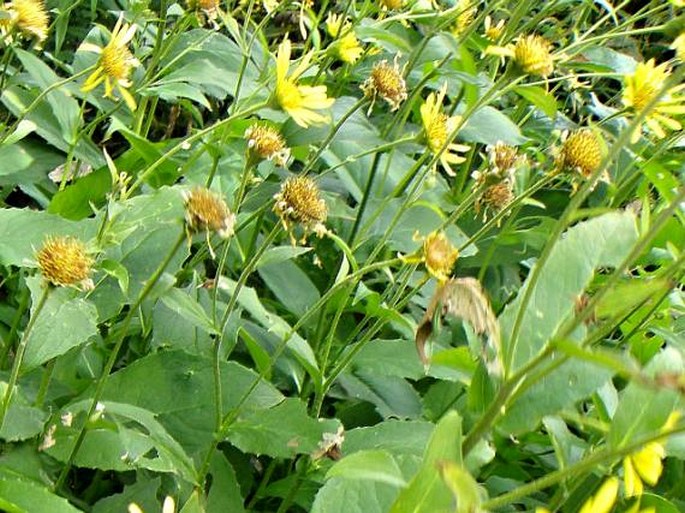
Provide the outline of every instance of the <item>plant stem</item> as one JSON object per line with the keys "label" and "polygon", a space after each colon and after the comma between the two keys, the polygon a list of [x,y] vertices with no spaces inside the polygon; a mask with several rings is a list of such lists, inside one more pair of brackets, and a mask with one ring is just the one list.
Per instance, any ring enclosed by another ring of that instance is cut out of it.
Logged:
{"label": "plant stem", "polygon": [[0,431],[2,430],[7,413],[13,396],[13,392],[18,380],[19,372],[23,359],[26,347],[32,330],[38,317],[44,306],[48,297],[50,290],[50,285],[44,284],[42,292],[32,315],[24,332],[21,340],[17,348],[6,392],[4,397],[0,406]]}
{"label": "plant stem", "polygon": [[89,409],[65,464],[53,488],[54,491],[59,491],[63,486],[69,471],[79,450],[82,445],[86,435],[89,420],[95,412],[97,405],[103,394],[107,380],[117,360],[118,355],[122,346],[134,315],[142,303],[152,290],[183,243],[186,237],[185,231],[183,229],[180,235],[165,258],[145,284],[134,303],[130,307],[119,331],[117,340],[106,363],[95,390]]}

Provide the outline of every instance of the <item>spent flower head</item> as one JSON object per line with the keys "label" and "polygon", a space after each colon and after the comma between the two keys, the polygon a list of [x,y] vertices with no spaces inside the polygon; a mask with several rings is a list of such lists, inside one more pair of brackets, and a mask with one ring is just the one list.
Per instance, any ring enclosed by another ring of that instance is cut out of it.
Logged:
{"label": "spent flower head", "polygon": [[136,101],[128,90],[131,86],[130,77],[133,68],[140,64],[131,52],[128,46],[136,31],[136,25],[123,24],[123,17],[119,17],[111,34],[109,42],[103,48],[86,42],[80,46],[81,50],[93,52],[100,55],[95,71],[88,77],[81,89],[84,93],[91,91],[104,82],[105,88],[105,97],[113,98],[112,92],[115,86],[129,108],[134,111],[136,107]]}
{"label": "spent flower head", "polygon": [[326,204],[315,181],[307,176],[293,176],[286,179],[282,184],[280,190],[274,197],[275,202],[272,210],[279,216],[284,227],[291,235],[293,242],[292,231],[295,224],[299,224],[303,227],[305,232],[302,241],[306,241],[307,232],[312,231],[322,237],[326,232],[325,224],[328,212]]}
{"label": "spent flower head", "polygon": [[[665,91],[658,100],[657,96],[672,73],[666,63],[656,66],[654,58],[646,62],[638,63],[634,73],[624,77],[625,82],[623,95],[622,99],[624,106],[636,112],[640,112],[648,106],[652,101],[656,100],[656,104],[651,108],[644,121],[648,128],[659,138],[664,138],[667,130],[682,130],[682,124],[671,116],[685,114],[685,97],[681,93],[685,88],[685,84],[680,84]],[[640,136],[640,130],[636,129],[632,137],[632,142],[637,142]]]}
{"label": "spent flower head", "polygon": [[226,238],[232,235],[234,231],[235,219],[235,215],[231,212],[223,199],[207,188],[201,187],[197,187],[188,192],[184,192],[185,210],[185,216],[187,228],[191,233],[205,231],[209,236],[209,232],[216,232],[221,238]]}
{"label": "spent flower head", "polygon": [[221,15],[221,0],[187,0],[187,7],[195,11],[198,19],[203,24],[208,21],[214,24],[216,19]]}
{"label": "spent flower head", "polygon": [[90,290],[93,286],[90,275],[93,262],[84,243],[76,238],[68,236],[48,237],[43,245],[36,253],[36,259],[42,275],[47,282],[55,286],[73,286]]}
{"label": "spent flower head", "polygon": [[7,35],[16,27],[23,36],[32,39],[39,45],[47,38],[49,23],[49,17],[43,0],[13,0],[4,6],[10,18],[0,20],[0,29],[3,36]]}
{"label": "spent flower head", "polygon": [[361,86],[361,88],[367,98],[371,98],[372,102],[369,108],[370,113],[377,96],[381,96],[391,107],[391,111],[396,111],[407,97],[406,83],[398,64],[398,58],[397,56],[391,66],[386,59],[375,64],[372,69],[370,75]]}
{"label": "spent flower head", "polygon": [[312,124],[319,124],[327,121],[327,117],[314,111],[330,108],[334,104],[334,99],[327,97],[327,89],[325,85],[315,86],[298,85],[298,80],[303,73],[308,68],[314,52],[310,52],[303,56],[299,64],[292,73],[288,75],[292,48],[290,40],[285,38],[278,47],[276,74],[277,81],[275,93],[275,101],[297,124],[305,128]]}
{"label": "spent flower head", "polygon": [[278,165],[284,167],[286,166],[290,156],[290,151],[279,131],[273,127],[259,123],[255,123],[246,130],[245,134],[248,144],[248,151],[253,159],[260,160],[272,160]]}
{"label": "spent flower head", "polygon": [[512,184],[508,179],[503,181],[489,185],[482,193],[476,201],[474,206],[477,214],[483,211],[483,222],[486,221],[490,212],[497,214],[506,208],[514,200],[514,193]]}
{"label": "spent flower head", "polygon": [[452,136],[460,120],[458,116],[449,116],[442,111],[442,105],[446,92],[446,83],[438,93],[431,92],[420,108],[421,119],[428,147],[435,154],[440,154],[439,160],[449,176],[456,176],[450,165],[464,162],[465,158],[457,154],[469,150],[470,146],[448,142],[448,138]]}

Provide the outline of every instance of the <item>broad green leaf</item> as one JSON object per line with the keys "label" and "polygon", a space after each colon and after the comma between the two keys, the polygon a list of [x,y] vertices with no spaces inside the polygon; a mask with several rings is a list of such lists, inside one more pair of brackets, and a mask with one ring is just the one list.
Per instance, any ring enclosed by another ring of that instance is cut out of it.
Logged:
{"label": "broad green leaf", "polygon": [[283,306],[296,315],[300,316],[306,312],[320,297],[319,291],[305,272],[296,264],[288,259],[279,263],[264,265],[257,271],[268,287],[280,301]]}
{"label": "broad green leaf", "polygon": [[357,480],[350,480],[339,478],[335,478],[327,481],[317,494],[310,513],[387,513],[397,494],[397,487],[380,482]]}
{"label": "broad green leaf", "polygon": [[291,457],[297,454],[309,454],[315,452],[323,440],[324,433],[336,433],[340,423],[336,420],[314,419],[308,416],[304,404],[297,399],[289,398],[270,409],[260,410],[239,419],[231,426],[227,434],[227,439],[234,445],[243,451],[275,457]]}
{"label": "broad green leaf", "polygon": [[509,339],[521,302],[523,291],[531,285],[528,279],[515,300],[509,303],[500,317],[504,357],[505,374],[510,374],[520,368],[537,355],[555,334],[563,322],[573,315],[576,299],[585,291],[598,267],[618,266],[627,255],[638,237],[634,214],[627,212],[613,212],[578,224],[568,229],[563,238],[558,241],[539,275],[522,318],[517,339],[513,342]]}
{"label": "broad green leaf", "polygon": [[62,190],[58,191],[53,197],[48,207],[48,212],[56,214],[68,219],[79,220],[87,217],[91,215],[93,211],[93,207],[97,208],[104,205],[107,193],[111,191],[111,176],[106,166],[99,169],[85,176],[79,178]]}
{"label": "broad green leaf", "polygon": [[192,291],[183,291],[177,288],[172,288],[163,295],[161,299],[165,306],[184,319],[193,325],[211,334],[217,334],[218,332],[210,318],[203,308],[191,295]]}
{"label": "broad green leaf", "polygon": [[0,508],[7,513],[79,513],[78,509],[71,505],[67,500],[52,493],[46,488],[33,481],[22,479],[0,468]]}
{"label": "broad green leaf", "polygon": [[[664,425],[669,416],[674,410],[679,402],[680,396],[676,390],[670,389],[655,389],[633,382],[628,385],[620,394],[619,403],[608,436],[608,440],[613,447],[619,448],[651,433],[658,432]],[[680,375],[685,371],[685,363],[680,352],[667,346],[646,366],[645,373],[652,377],[656,377],[661,374]]]}
{"label": "broad green leaf", "polygon": [[19,122],[16,127],[14,131],[6,137],[2,143],[0,143],[0,147],[12,145],[25,138],[25,137],[36,130],[36,124],[30,121],[24,119]]}
{"label": "broad green leaf", "polygon": [[245,511],[243,505],[243,499],[240,488],[234,468],[221,452],[217,452],[212,459],[209,471],[211,478],[211,486],[207,495],[206,508],[207,513],[242,513]]}
{"label": "broad green leaf", "polygon": [[389,452],[381,450],[369,450],[356,452],[344,458],[333,465],[326,475],[326,479],[340,478],[379,482],[395,486],[402,487],[406,485],[401,471],[393,457]]}
{"label": "broad green leaf", "polygon": [[479,508],[481,500],[477,482],[465,468],[450,461],[439,462],[438,467],[442,475],[443,479],[452,492],[457,506],[456,513],[470,513],[482,511]]}
{"label": "broad green leaf", "polygon": [[[22,367],[25,371],[33,368],[80,345],[87,343],[91,337],[97,335],[97,311],[93,304],[88,301],[77,296],[74,289],[52,288],[43,308],[39,313],[27,344]],[[43,293],[44,287],[42,278],[36,276],[26,280],[31,290],[34,306]]]}
{"label": "broad green leaf", "polygon": [[[70,84],[66,84],[49,92],[46,97],[52,111],[59,123],[64,141],[72,144],[76,136],[77,126],[80,120],[80,111],[78,103],[69,92]],[[35,55],[19,48],[15,48],[14,52],[35,83],[39,90],[46,90],[62,79],[55,74],[52,69]]]}
{"label": "broad green leaf", "polygon": [[497,423],[498,427],[508,434],[519,434],[534,429],[545,415],[552,415],[582,399],[587,397],[600,388],[611,379],[613,372],[603,367],[593,366],[587,362],[571,359],[555,369],[517,397],[516,401],[507,408],[504,414]]}
{"label": "broad green leaf", "polygon": [[[192,484],[196,479],[194,464],[181,446],[156,419],[152,412],[129,404],[107,401],[102,401],[99,421],[91,421],[82,445],[74,461],[77,466],[107,470],[124,471],[137,468],[143,468],[157,472],[174,473]],[[66,461],[79,432],[80,422],[73,422],[71,426],[59,421],[53,434],[55,443],[45,451],[59,461]],[[91,400],[87,399],[64,407],[63,412],[76,416],[88,410]]]}
{"label": "broad green leaf", "polygon": [[459,133],[458,139],[468,142],[480,143],[484,144],[493,145],[499,142],[511,145],[520,145],[526,142],[527,138],[523,136],[518,126],[511,121],[505,114],[490,106],[485,106],[473,113]]}
{"label": "broad green leaf", "polygon": [[418,357],[414,344],[406,340],[373,340],[360,349],[352,361],[353,368],[358,369],[381,376],[393,376],[411,379],[421,379],[425,374]]}
{"label": "broad green leaf", "polygon": [[[104,401],[110,400],[137,406],[153,412],[171,435],[183,445],[188,453],[205,450],[212,439],[215,425],[213,366],[211,358],[196,356],[179,350],[151,353],[116,372],[108,379],[103,396]],[[234,362],[223,362],[221,368],[224,413],[236,406],[258,377],[254,372]],[[243,411],[247,413],[275,406],[283,400],[283,395],[268,382],[260,381],[243,405]]]}
{"label": "broad green leaf", "polygon": [[111,495],[100,500],[93,507],[93,513],[98,513],[125,512],[129,504],[134,503],[138,505],[144,511],[152,511],[156,512],[159,508],[159,501],[156,496],[161,484],[161,477],[146,477],[139,473],[136,482],[125,487],[121,493]]}
{"label": "broad green leaf", "polygon": [[555,97],[544,89],[540,87],[527,85],[529,86],[519,86],[514,88],[513,91],[528,101],[539,109],[549,117],[553,119],[556,117],[557,109],[557,103]]}
{"label": "broad green leaf", "polygon": [[259,259],[255,268],[258,269],[263,266],[278,264],[285,261],[293,259],[303,254],[310,252],[313,249],[309,247],[294,246],[290,245],[288,246],[279,246],[268,248]]}
{"label": "broad green leaf", "polygon": [[64,162],[64,156],[49,145],[28,138],[11,145],[4,145],[0,147],[0,161],[2,165],[0,169],[0,185],[12,185],[44,182],[48,173]]}
{"label": "broad green leaf", "polygon": [[354,372],[345,372],[338,377],[337,383],[344,389],[348,396],[367,401],[373,404],[380,415],[385,418],[392,417],[416,419],[421,416],[422,408],[419,396],[413,387],[404,379],[391,376],[379,376],[367,370],[358,369]]}
{"label": "broad green leaf", "polygon": [[[8,442],[12,442],[29,439],[41,433],[42,432],[44,423],[48,415],[42,410],[38,408],[32,407],[20,391],[15,389],[10,406],[0,432],[0,438]],[[7,383],[0,381],[0,389],[1,393],[0,397],[4,397],[7,389]],[[0,459],[0,467],[5,465]]]}
{"label": "broad green leaf", "polygon": [[352,429],[345,433],[344,454],[350,454],[357,451],[376,449],[382,449],[394,455],[403,454],[422,456],[428,441],[434,428],[433,424],[422,420],[412,421],[403,421],[391,419],[379,423],[373,426]]}
{"label": "broad green leaf", "polygon": [[462,435],[462,419],[456,411],[451,411],[443,417],[436,427],[428,444],[421,467],[408,486],[401,491],[397,499],[392,506],[389,513],[445,513],[453,511],[453,498],[452,493],[441,477],[438,466],[450,463],[459,466],[463,465],[461,453]]}

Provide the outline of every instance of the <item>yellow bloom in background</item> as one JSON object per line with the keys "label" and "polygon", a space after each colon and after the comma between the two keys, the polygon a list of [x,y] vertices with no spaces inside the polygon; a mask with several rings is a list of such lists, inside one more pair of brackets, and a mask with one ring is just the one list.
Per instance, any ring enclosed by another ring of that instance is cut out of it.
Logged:
{"label": "yellow bloom in background", "polygon": [[406,84],[396,59],[391,66],[386,59],[374,64],[370,75],[361,86],[361,88],[367,98],[371,98],[371,104],[369,108],[370,113],[377,97],[380,96],[391,106],[391,111],[396,111],[407,97]]}
{"label": "yellow bloom in background", "polygon": [[93,261],[88,254],[85,244],[75,237],[49,237],[35,256],[42,274],[45,280],[55,286],[79,286],[85,289],[92,288],[92,282],[89,278]]}
{"label": "yellow bloom in background", "polygon": [[359,41],[353,31],[350,23],[341,16],[330,12],[326,21],[326,28],[329,35],[336,39],[330,47],[331,52],[341,60],[347,63],[355,63],[363,53],[363,49]]}
{"label": "yellow bloom in background", "polygon": [[486,38],[494,42],[496,42],[501,36],[504,30],[504,23],[505,23],[503,19],[499,20],[495,25],[492,19],[488,14],[484,21],[484,34]]}
{"label": "yellow bloom in background", "polygon": [[423,263],[429,274],[443,284],[449,280],[452,270],[459,256],[459,252],[457,248],[453,246],[443,231],[434,231],[422,238],[417,231],[414,235],[414,240],[423,242],[421,249],[409,255],[400,257],[406,263],[415,264]]}
{"label": "yellow bloom in background", "polygon": [[11,17],[3,29],[3,33],[7,33],[12,26],[16,26],[23,35],[30,38],[34,38],[38,43],[42,43],[47,37],[49,25],[49,17],[42,0],[14,0],[5,5]]}
{"label": "yellow bloom in background", "polygon": [[458,12],[455,22],[451,29],[452,35],[458,36],[462,34],[473,22],[477,14],[477,9],[473,0],[458,0],[455,7]]}
{"label": "yellow bloom in background", "polygon": [[439,159],[446,172],[451,176],[455,176],[455,172],[451,168],[451,164],[458,164],[464,162],[465,158],[457,154],[457,152],[464,152],[469,150],[469,146],[452,143],[446,145],[448,138],[456,128],[460,118],[457,116],[450,117],[442,112],[442,103],[446,93],[446,85],[441,88],[438,94],[430,93],[425,101],[420,108],[420,112],[427,143],[431,151],[436,155],[443,149]]}
{"label": "yellow bloom in background", "polygon": [[404,4],[404,0],[380,0],[380,3],[383,8],[390,10],[398,10],[402,8]]}
{"label": "yellow bloom in background", "polygon": [[298,125],[305,128],[312,124],[325,123],[329,118],[314,111],[330,108],[335,100],[327,97],[327,91],[326,86],[308,86],[298,85],[297,80],[308,67],[314,52],[310,52],[303,56],[299,64],[292,74],[288,76],[291,52],[291,42],[287,38],[279,45],[277,57],[277,80],[275,98],[279,106],[292,117]]}
{"label": "yellow bloom in background", "polygon": [[554,68],[553,57],[551,53],[551,44],[545,39],[537,35],[523,36],[518,38],[515,44],[503,47],[497,46],[489,46],[485,51],[486,54],[495,55],[512,58],[524,73],[546,77],[553,73]]}
{"label": "yellow bloom in background", "polygon": [[305,235],[302,241],[306,242],[306,232],[313,231],[319,236],[323,236],[326,232],[325,223],[328,212],[325,201],[321,198],[320,191],[315,181],[307,176],[296,176],[288,178],[284,181],[279,192],[274,197],[275,202],[273,210],[280,218],[285,229],[290,232],[293,243],[292,230],[294,224],[299,223],[305,229]]}
{"label": "yellow bloom in background", "polygon": [[[654,100],[666,81],[670,77],[671,73],[666,62],[657,66],[653,58],[645,63],[638,63],[634,73],[625,77],[625,83],[622,101],[625,106],[639,112],[646,108],[648,104]],[[664,138],[667,130],[682,130],[682,124],[671,116],[674,115],[685,114],[685,97],[678,94],[685,88],[685,84],[681,84],[667,90],[656,103],[645,119],[645,125],[659,138]],[[640,130],[636,129],[632,137],[632,142],[636,142],[640,136]]]}
{"label": "yellow bloom in background", "polygon": [[679,36],[672,43],[669,48],[675,50],[677,58],[682,61],[685,61],[685,32],[681,32]]}
{"label": "yellow bloom in background", "polygon": [[135,99],[128,90],[132,85],[129,79],[132,69],[140,64],[138,60],[133,56],[128,47],[128,43],[132,40],[136,30],[136,26],[122,23],[122,16],[116,23],[111,35],[109,43],[102,48],[86,42],[80,46],[81,50],[94,52],[100,54],[96,69],[87,79],[81,89],[84,92],[92,91],[100,84],[104,82],[105,86],[105,97],[113,98],[112,93],[115,86],[129,108],[133,111],[136,107]]}
{"label": "yellow bloom in background", "polygon": [[657,442],[651,442],[638,451],[624,458],[623,463],[626,496],[641,496],[644,490],[643,481],[653,486],[657,483],[663,470],[662,460],[665,456],[665,451],[663,445]]}
{"label": "yellow bloom in background", "polygon": [[[609,513],[616,502],[619,485],[618,479],[614,477],[609,477],[602,485],[596,494],[590,497],[583,505],[579,512],[580,513]],[[550,513],[550,509],[539,507],[534,510],[538,513]]]}

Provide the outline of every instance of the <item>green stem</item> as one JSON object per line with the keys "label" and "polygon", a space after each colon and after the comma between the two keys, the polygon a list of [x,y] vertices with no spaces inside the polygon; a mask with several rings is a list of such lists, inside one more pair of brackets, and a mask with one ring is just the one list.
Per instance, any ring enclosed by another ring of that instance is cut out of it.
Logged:
{"label": "green stem", "polygon": [[9,409],[13,394],[13,392],[18,380],[19,372],[23,359],[26,347],[32,330],[38,317],[44,306],[48,297],[50,290],[50,285],[44,283],[44,288],[19,344],[17,350],[14,360],[6,392],[0,407],[0,431],[2,430],[7,413]]}
{"label": "green stem", "polygon": [[74,444],[53,488],[54,492],[60,490],[64,484],[67,476],[76,456],[82,445],[86,435],[89,420],[95,412],[97,405],[103,394],[107,380],[114,366],[135,313],[139,307],[152,290],[159,279],[187,237],[183,229],[179,237],[168,254],[152,275],[146,282],[135,301],[130,307],[120,329],[118,331],[118,337],[99,379],[89,408]]}

